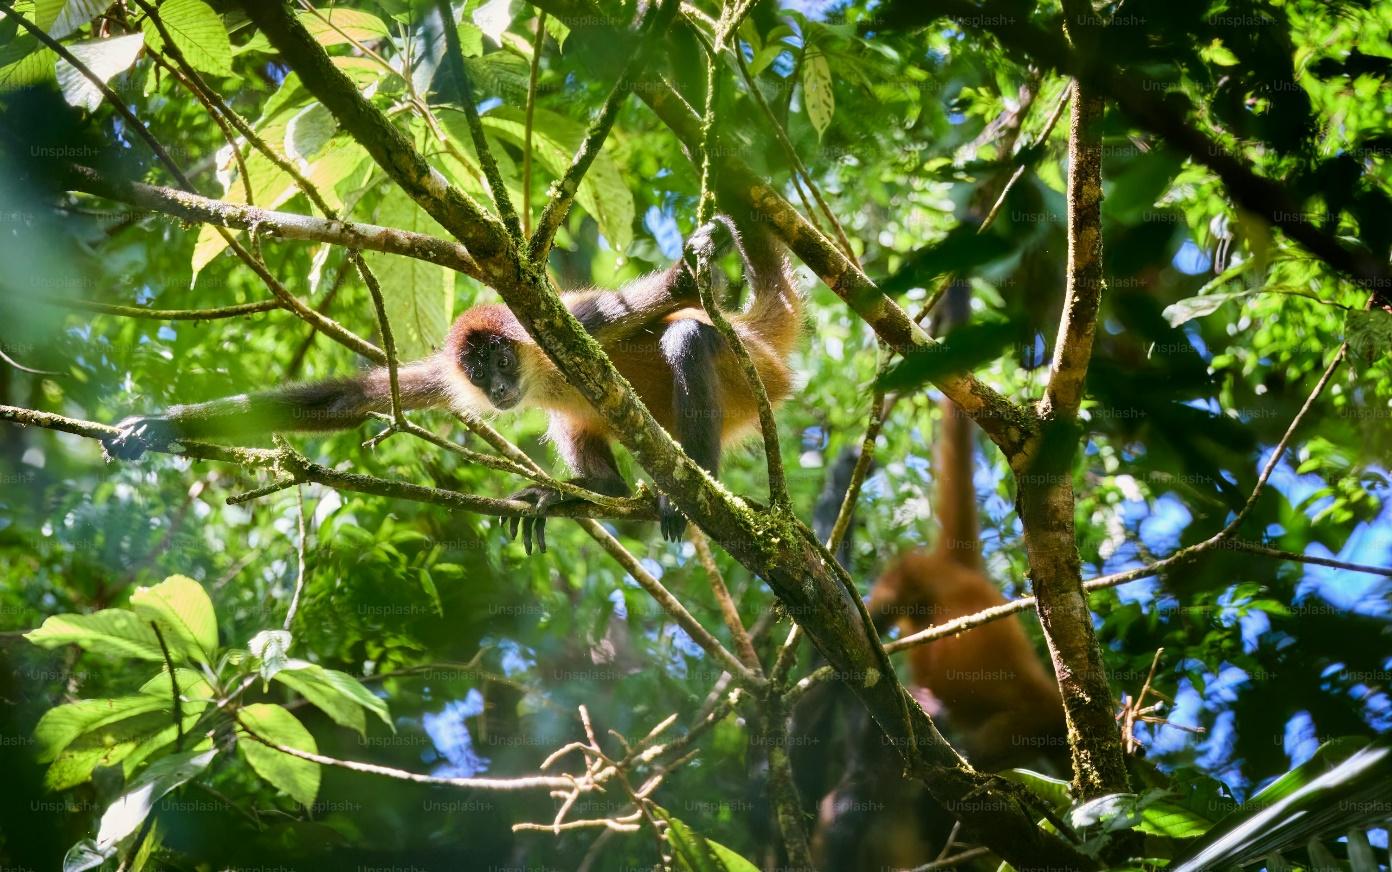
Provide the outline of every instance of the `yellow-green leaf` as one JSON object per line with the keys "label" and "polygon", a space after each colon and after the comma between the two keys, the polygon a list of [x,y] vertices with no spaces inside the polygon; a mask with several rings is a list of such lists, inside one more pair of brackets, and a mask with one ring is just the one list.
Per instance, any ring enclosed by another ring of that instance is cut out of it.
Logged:
{"label": "yellow-green leaf", "polygon": [[177,659],[180,653],[187,657],[210,663],[217,648],[217,623],[213,604],[201,585],[186,576],[175,575],[152,587],[139,587],[131,596],[131,605],[136,614],[146,620],[158,623],[173,656]]}
{"label": "yellow-green leaf", "polygon": [[[373,252],[363,252],[364,256],[377,274],[383,289],[387,314],[393,331],[398,352],[403,360],[425,356],[440,346],[448,329],[454,294],[454,271],[416,259]],[[377,207],[375,222],[382,225],[448,239],[449,234],[399,187],[393,185],[384,194]]]}
{"label": "yellow-green leaf", "polygon": [[311,753],[317,753],[317,746],[311,734],[290,712],[281,706],[268,704],[253,704],[242,708],[238,715],[238,749],[257,774],[269,783],[306,807],[313,804],[319,786],[320,774],[318,764],[279,751],[248,735],[248,731],[272,743]]}
{"label": "yellow-green leaf", "polygon": [[809,119],[820,138],[831,122],[835,108],[831,70],[825,55],[819,49],[809,48],[803,60],[803,100]]}
{"label": "yellow-green leaf", "polygon": [[[231,46],[226,28],[218,14],[204,0],[166,0],[158,9],[158,16],[176,46],[191,66],[209,74],[225,76],[231,74]],[[147,42],[153,50],[162,50],[164,41],[153,21],[148,18],[141,23]]]}
{"label": "yellow-green leaf", "polygon": [[157,637],[149,624],[131,611],[123,609],[107,609],[89,615],[75,614],[61,614],[47,618],[40,628],[25,634],[25,638],[36,645],[49,649],[68,644],[75,644],[91,652],[109,656],[130,657],[147,660],[162,661],[163,657]]}

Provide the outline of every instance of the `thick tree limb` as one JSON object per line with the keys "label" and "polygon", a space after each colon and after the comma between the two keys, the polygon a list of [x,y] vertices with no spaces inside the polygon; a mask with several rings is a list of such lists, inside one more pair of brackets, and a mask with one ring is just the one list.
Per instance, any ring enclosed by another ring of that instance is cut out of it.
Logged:
{"label": "thick tree limb", "polygon": [[[1062,697],[1072,755],[1073,785],[1082,797],[1127,789],[1125,762],[1110,689],[1082,583],[1075,527],[1076,504],[1071,472],[1079,440],[1067,438],[1074,430],[1090,360],[1103,287],[1102,192],[1102,124],[1104,101],[1090,84],[1074,81],[1067,186],[1068,257],[1066,294],[1047,386],[1038,410],[1045,425],[1045,437],[1027,464],[1016,465],[1019,511],[1039,617]],[[1064,0],[1067,33],[1075,45],[1096,46],[1095,15],[1089,0]]]}

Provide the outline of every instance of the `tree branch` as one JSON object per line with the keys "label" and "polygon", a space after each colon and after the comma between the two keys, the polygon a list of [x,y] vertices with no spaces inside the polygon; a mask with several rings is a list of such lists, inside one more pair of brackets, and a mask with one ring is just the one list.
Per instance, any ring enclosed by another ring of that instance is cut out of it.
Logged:
{"label": "tree branch", "polygon": [[[1128,789],[1124,754],[1112,695],[1083,586],[1075,525],[1076,503],[1071,469],[1078,450],[1076,417],[1090,360],[1103,287],[1101,202],[1102,122],[1105,103],[1089,84],[1076,80],[1072,92],[1073,112],[1070,132],[1067,188],[1068,252],[1066,293],[1046,391],[1037,409],[1044,424],[1039,441],[1022,459],[1012,463],[1018,487],[1017,502],[1038,614],[1061,694],[1071,748],[1074,789],[1084,798]],[[1097,37],[1091,0],[1063,0],[1067,33],[1075,46],[1094,47]]]}
{"label": "tree branch", "polygon": [[62,182],[70,190],[79,191],[177,217],[187,221],[254,231],[259,234],[290,240],[326,243],[353,249],[371,250],[413,258],[451,269],[483,281],[481,269],[461,244],[425,234],[365,223],[342,221],[225,202],[174,189],[107,177],[88,167],[71,164]]}
{"label": "tree branch", "polygon": [[[492,517],[525,517],[534,515],[536,509],[528,503],[507,499],[496,499],[332,469],[313,462],[291,450],[236,447],[189,440],[176,442],[155,451],[175,456],[217,461],[287,473],[296,481],[312,482],[341,490],[444,506],[451,509]],[[0,404],[0,420],[73,434],[100,441],[116,436],[120,431],[115,427],[65,416]],[[550,513],[557,517],[655,520],[656,514],[652,506],[631,500],[629,506],[623,509],[587,503],[564,504]],[[282,489],[287,483],[281,482],[274,489]]]}
{"label": "tree branch", "polygon": [[1234,203],[1262,217],[1337,271],[1373,290],[1385,301],[1392,283],[1386,262],[1365,249],[1348,247],[1336,235],[1322,231],[1304,217],[1304,212],[1280,183],[1257,174],[1247,163],[1193,126],[1164,100],[1166,85],[1156,80],[1109,66],[1100,70],[1069,47],[1062,36],[1046,31],[1027,19],[1012,13],[991,14],[991,8],[966,0],[941,0],[930,5],[898,4],[896,17],[901,23],[919,25],[945,14],[968,30],[993,34],[1010,53],[1027,56],[1043,66],[1085,81],[1138,123],[1213,172],[1221,180]]}

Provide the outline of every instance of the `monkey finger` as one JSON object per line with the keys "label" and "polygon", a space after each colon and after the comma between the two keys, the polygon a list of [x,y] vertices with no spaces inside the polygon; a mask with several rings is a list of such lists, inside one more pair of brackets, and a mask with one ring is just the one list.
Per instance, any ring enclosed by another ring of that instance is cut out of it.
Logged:
{"label": "monkey finger", "polygon": [[523,518],[522,525],[522,538],[525,552],[529,557],[532,553],[533,547],[533,532],[536,522],[535,518]]}
{"label": "monkey finger", "polygon": [[534,531],[537,547],[539,553],[545,553],[547,549],[546,545],[545,534],[546,517],[542,516],[537,518]]}

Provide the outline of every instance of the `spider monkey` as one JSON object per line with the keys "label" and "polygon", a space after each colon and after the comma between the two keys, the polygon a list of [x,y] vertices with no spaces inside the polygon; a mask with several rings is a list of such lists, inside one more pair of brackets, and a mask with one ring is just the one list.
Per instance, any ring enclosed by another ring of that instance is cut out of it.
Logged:
{"label": "spider monkey", "polygon": [[[928,693],[929,714],[944,714],[969,760],[980,769],[995,770],[1032,761],[1042,756],[1067,768],[1064,716],[1059,692],[1016,615],[912,649],[909,656],[913,683]],[[937,439],[934,464],[939,537],[933,550],[915,549],[899,556],[883,573],[871,591],[869,610],[878,625],[898,624],[903,634],[913,633],[1005,602],[1005,598],[984,573],[975,493],[972,484],[972,423],[950,400],[942,399],[943,431]],[[949,289],[941,316],[945,323],[959,324],[969,316],[970,289],[959,281]]]}
{"label": "spider monkey", "polygon": [[[562,294],[568,309],[597,341],[653,414],[697,464],[716,476],[723,448],[751,432],[757,424],[757,401],[736,358],[701,306],[691,269],[680,259],[671,268],[642,277],[616,291],[587,290]],[[575,474],[572,483],[604,495],[623,496],[630,492],[609,445],[616,437],[600,414],[573,388],[505,306],[485,303],[466,310],[455,320],[441,350],[426,359],[398,367],[401,404],[408,409],[451,407],[470,412],[540,407],[550,412],[548,435]],[[109,457],[134,460],[145,450],[185,438],[243,436],[275,431],[326,431],[357,427],[373,412],[390,412],[389,375],[383,366],[352,377],[302,384],[171,408],[156,416],[135,416],[118,423],[120,433],[104,442]],[[753,294],[745,309],[729,319],[747,348],[774,404],[786,399],[794,380],[786,361],[801,331],[801,305],[787,260],[771,234],[752,220],[744,222],[744,238],[729,217],[719,216],[693,233],[685,248],[717,254],[731,246],[737,250]],[[536,514],[520,523],[526,550],[545,550],[544,523],[547,509],[575,498],[535,485],[512,495],[535,506]],[[665,539],[679,541],[687,520],[666,496],[659,496],[660,527]],[[515,538],[519,525],[514,517],[508,535]]]}

